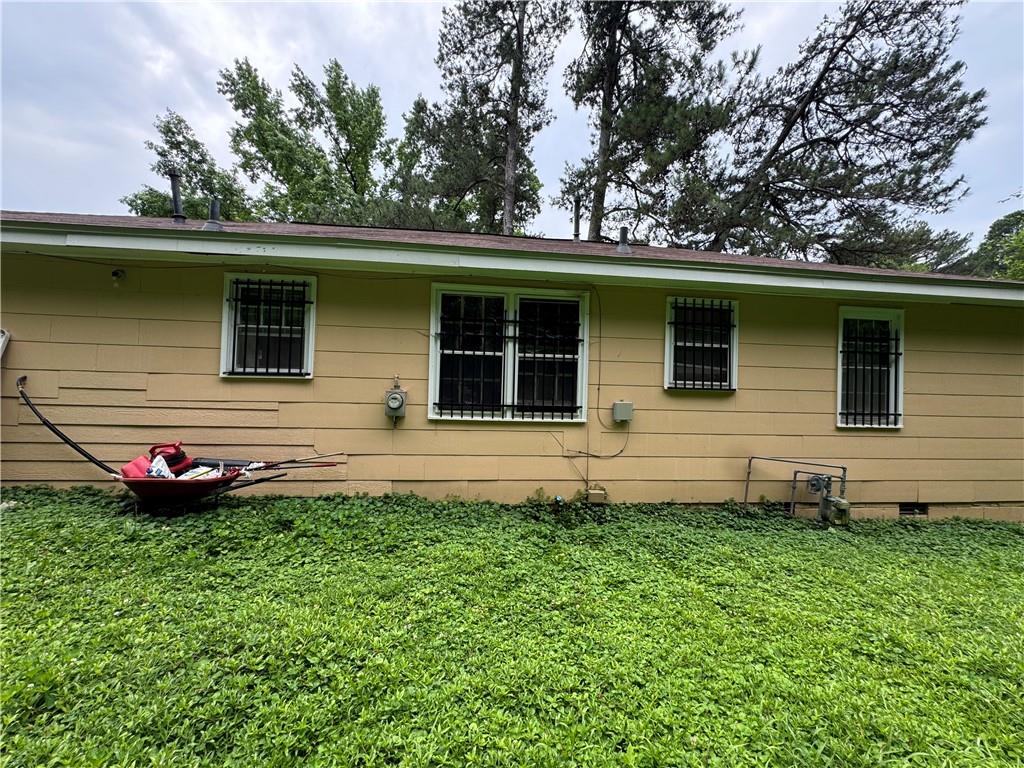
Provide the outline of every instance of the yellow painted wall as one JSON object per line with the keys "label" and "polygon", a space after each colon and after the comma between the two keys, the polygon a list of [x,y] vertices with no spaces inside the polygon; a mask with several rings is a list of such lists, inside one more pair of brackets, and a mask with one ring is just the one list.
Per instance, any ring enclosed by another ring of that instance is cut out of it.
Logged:
{"label": "yellow painted wall", "polygon": [[[57,442],[16,398],[14,378],[28,373],[30,393],[48,416],[105,461],[117,467],[153,443],[182,439],[192,454],[274,457],[344,450],[348,455],[342,468],[295,474],[273,490],[288,493],[411,491],[519,501],[537,489],[570,496],[588,481],[606,486],[612,500],[718,501],[741,496],[747,455],[766,454],[849,464],[851,501],[886,512],[899,502],[947,503],[1019,515],[1024,507],[1024,311],[1016,308],[906,303],[905,308],[905,427],[895,432],[835,427],[837,308],[840,300],[683,292],[739,300],[739,391],[731,394],[663,390],[665,299],[676,291],[605,286],[592,293],[588,419],[586,424],[437,422],[426,420],[430,279],[320,272],[313,381],[223,380],[218,376],[224,268],[127,265],[127,277],[115,289],[108,266],[7,253],[2,257],[2,323],[14,336],[2,364],[2,477],[4,482],[104,483],[103,474]],[[788,498],[790,469],[768,465],[756,468],[753,497]],[[396,373],[409,391],[408,416],[394,429],[383,413],[382,395]],[[618,398],[636,402],[631,428],[611,425],[610,403]],[[619,458],[565,458],[565,450],[613,454],[626,446]]]}

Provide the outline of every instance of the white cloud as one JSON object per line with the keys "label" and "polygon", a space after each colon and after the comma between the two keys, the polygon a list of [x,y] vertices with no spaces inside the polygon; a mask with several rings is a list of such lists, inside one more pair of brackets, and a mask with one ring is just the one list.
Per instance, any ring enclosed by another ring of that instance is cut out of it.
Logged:
{"label": "white cloud", "polygon": [[[183,113],[223,165],[231,162],[226,133],[236,118],[216,88],[217,73],[235,58],[248,57],[275,88],[285,89],[294,63],[316,78],[325,62],[335,56],[358,85],[379,85],[392,136],[401,134],[402,117],[418,93],[438,99],[441,86],[434,61],[442,3],[362,2],[340,4],[260,3],[4,4],[2,9],[3,203],[7,207],[121,213],[118,198],[146,183],[160,183],[147,172],[151,160],[141,143],[152,134],[152,119],[169,107]],[[970,3],[964,10],[963,32],[955,52],[968,62],[967,86],[989,89],[989,123],[960,154],[956,171],[967,175],[974,193],[936,223],[980,235],[991,220],[1020,202],[997,202],[1024,185],[1024,53],[1019,43],[1024,29],[1024,3]],[[537,137],[534,150],[545,201],[557,192],[563,166],[590,152],[588,111],[577,111],[562,90],[563,67],[578,53],[582,40],[575,34],[560,44],[549,80],[549,102],[557,119]],[[753,2],[744,6],[745,29],[728,42],[728,49],[762,46],[762,65],[771,70],[792,58],[799,44],[837,4],[817,2]],[[532,228],[552,236],[570,235],[570,214],[546,207]]]}

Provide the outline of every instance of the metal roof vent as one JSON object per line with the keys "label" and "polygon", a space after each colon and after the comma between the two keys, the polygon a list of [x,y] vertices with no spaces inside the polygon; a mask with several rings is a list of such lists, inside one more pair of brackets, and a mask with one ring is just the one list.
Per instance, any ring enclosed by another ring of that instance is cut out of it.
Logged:
{"label": "metal roof vent", "polygon": [[580,213],[581,199],[578,193],[574,195],[573,202],[573,242],[580,242]]}
{"label": "metal roof vent", "polygon": [[224,228],[220,220],[220,202],[218,198],[211,197],[209,207],[209,214],[208,219],[201,229],[204,231],[223,231]]}
{"label": "metal roof vent", "polygon": [[621,254],[629,254],[632,252],[628,242],[628,227],[622,226],[619,231],[619,241],[616,247],[616,251]]}
{"label": "metal roof vent", "polygon": [[175,169],[171,169],[168,175],[171,183],[172,213],[172,218],[175,223],[182,224],[186,222],[186,217],[183,211],[180,186],[180,173]]}

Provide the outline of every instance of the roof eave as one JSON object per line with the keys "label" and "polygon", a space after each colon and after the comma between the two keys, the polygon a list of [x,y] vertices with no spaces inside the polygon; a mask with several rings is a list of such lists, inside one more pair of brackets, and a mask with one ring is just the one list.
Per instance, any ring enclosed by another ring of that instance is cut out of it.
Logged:
{"label": "roof eave", "polygon": [[947,279],[939,280],[907,275],[832,272],[792,266],[784,268],[739,263],[670,261],[624,255],[581,255],[452,246],[434,247],[387,241],[225,232],[210,233],[199,230],[152,229],[100,226],[79,227],[36,222],[6,221],[0,233],[0,241],[5,247],[55,255],[102,255],[108,259],[207,262],[213,256],[226,266],[248,264],[370,271],[398,271],[428,274],[491,276],[563,282],[635,285],[686,285],[753,293],[769,293],[1013,305],[1024,306],[1024,283]]}

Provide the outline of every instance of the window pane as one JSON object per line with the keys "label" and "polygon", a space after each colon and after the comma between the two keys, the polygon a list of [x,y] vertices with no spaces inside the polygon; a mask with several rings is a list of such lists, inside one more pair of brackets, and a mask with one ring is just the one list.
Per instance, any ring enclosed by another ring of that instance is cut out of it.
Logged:
{"label": "window pane", "polygon": [[578,300],[524,299],[519,302],[519,352],[524,355],[556,354],[561,355],[577,355],[579,350],[579,332],[580,328],[579,305]]}
{"label": "window pane", "polygon": [[898,337],[889,319],[865,318],[844,318],[841,352],[841,372],[840,423],[852,426],[889,426],[899,424],[896,372],[900,353]]}
{"label": "window pane", "polygon": [[676,382],[713,383],[725,385],[729,381],[730,351],[726,348],[698,347],[683,345],[676,345],[674,378]]}
{"label": "window pane", "polygon": [[516,415],[527,417],[572,418],[578,413],[577,402],[580,349],[580,302],[575,299],[548,299],[522,298],[518,307]]}
{"label": "window pane", "polygon": [[440,357],[439,376],[439,401],[437,406],[441,413],[449,415],[488,415],[500,410],[502,401],[502,356],[467,355],[443,352]]}
{"label": "window pane", "polygon": [[731,305],[722,306],[720,301],[714,306],[708,303],[690,304],[675,304],[674,309],[674,320],[676,324],[676,343],[727,345],[731,340],[732,312]]}
{"label": "window pane", "polygon": [[238,328],[236,332],[236,369],[243,369],[274,372],[280,371],[299,370],[302,366],[303,353],[301,336],[297,334],[271,335],[265,332],[257,335],[255,328]]}
{"label": "window pane", "polygon": [[676,299],[672,302],[669,322],[672,340],[670,368],[670,386],[688,389],[715,389],[728,390],[733,388],[732,375],[734,311],[732,302],[718,299]]}
{"label": "window pane", "polygon": [[246,278],[237,278],[232,281],[231,291],[234,325],[231,336],[232,346],[230,352],[231,372],[262,374],[304,374],[309,330],[305,328],[310,284],[302,280]]}
{"label": "window pane", "polygon": [[504,350],[504,297],[478,296],[455,294],[442,294],[439,329],[441,350],[451,350],[499,353]]}
{"label": "window pane", "polygon": [[505,345],[505,300],[503,296],[487,296],[446,293],[441,295],[438,342],[440,347],[438,402],[436,406],[440,414],[461,416],[500,415],[502,406],[504,349]]}
{"label": "window pane", "polygon": [[571,416],[576,413],[576,407],[578,364],[575,360],[521,358],[519,363],[517,389],[517,407],[526,412],[535,411],[547,412],[555,416]]}

